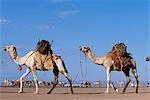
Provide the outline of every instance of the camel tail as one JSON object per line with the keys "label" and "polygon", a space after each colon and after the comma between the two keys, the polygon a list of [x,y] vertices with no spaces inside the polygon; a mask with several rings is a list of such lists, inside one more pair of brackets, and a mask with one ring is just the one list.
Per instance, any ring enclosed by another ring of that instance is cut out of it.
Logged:
{"label": "camel tail", "polygon": [[133,59],[131,59],[131,61],[133,65],[131,68],[133,69],[131,70],[136,69],[136,61]]}
{"label": "camel tail", "polygon": [[66,68],[65,64],[62,58],[60,58],[62,57],[58,55],[54,55],[53,58],[54,61],[57,66],[59,71],[64,73],[68,73],[68,72]]}

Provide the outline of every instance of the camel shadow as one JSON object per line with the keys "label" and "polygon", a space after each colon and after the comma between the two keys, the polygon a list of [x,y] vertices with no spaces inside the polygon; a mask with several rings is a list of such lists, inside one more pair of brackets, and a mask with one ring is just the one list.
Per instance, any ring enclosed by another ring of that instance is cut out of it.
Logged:
{"label": "camel shadow", "polygon": [[150,91],[141,91],[137,93],[133,92],[124,92],[126,93],[121,92],[117,93],[115,92],[111,92],[107,94],[103,92],[99,92],[95,93],[97,92],[93,93],[85,93],[81,92],[83,93],[77,92],[73,93],[75,94],[67,93],[50,93],[53,94],[65,94],[78,95],[91,94],[91,95],[94,94],[104,94],[108,95],[113,94],[123,95],[130,94],[138,94],[136,95],[141,94],[149,94],[150,92]]}
{"label": "camel shadow", "polygon": [[[64,94],[68,95],[69,94],[74,95],[78,95],[91,94],[91,95],[94,94],[106,94],[103,92],[74,92],[74,94],[72,94],[67,92],[61,93],[57,93],[55,92],[47,95],[56,94]],[[137,93],[129,91],[130,92],[124,92],[126,93],[120,92],[116,93],[118,92],[111,92],[105,95],[114,94],[119,94],[117,95],[124,94],[122,95],[129,94],[149,94],[150,92],[150,91],[140,91]],[[12,93],[17,94],[15,93],[19,94],[18,92],[14,91],[8,91],[2,90],[4,91],[0,91],[1,94],[7,93],[10,94],[8,93]],[[33,92],[24,92],[20,94],[22,94],[31,93]],[[40,92],[42,93],[38,93],[41,94],[48,94],[44,92]]]}
{"label": "camel shadow", "polygon": [[102,92],[100,93],[73,93],[75,94],[67,93],[50,93],[53,94],[66,94],[77,95],[82,94],[80,95],[85,94],[105,94]]}
{"label": "camel shadow", "polygon": [[150,93],[150,91],[141,91],[137,93],[133,92],[127,92],[123,93],[122,91],[122,93],[120,92],[119,94],[141,94]]}

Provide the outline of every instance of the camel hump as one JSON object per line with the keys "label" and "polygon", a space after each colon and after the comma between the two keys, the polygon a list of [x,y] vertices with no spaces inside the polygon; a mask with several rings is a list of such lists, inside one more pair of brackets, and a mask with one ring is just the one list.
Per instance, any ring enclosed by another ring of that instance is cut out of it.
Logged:
{"label": "camel hump", "polygon": [[37,50],[36,56],[35,59],[37,67],[37,69],[46,70],[47,69],[51,69],[53,66],[52,56],[53,52],[51,49],[51,43],[50,45],[49,41],[45,40],[40,40],[42,41],[38,41],[36,50]]}
{"label": "camel hump", "polygon": [[53,63],[52,56],[49,52],[47,55],[42,54],[38,51],[36,51],[35,55],[35,59],[37,70],[40,70],[45,71],[53,68]]}
{"label": "camel hump", "polygon": [[112,48],[112,53],[115,53],[119,56],[124,56],[127,52],[127,46],[123,43],[119,43],[115,44]]}
{"label": "camel hump", "polygon": [[127,51],[127,46],[123,43],[119,43],[115,44],[112,48],[112,50],[109,55],[111,56],[114,62],[115,69],[114,67],[114,69],[122,70],[121,69],[123,68],[123,58],[128,54]]}
{"label": "camel hump", "polygon": [[43,41],[38,41],[37,46],[37,51],[38,51],[42,54],[48,54],[48,52],[49,50],[52,55],[52,50],[51,50],[49,41],[45,40],[41,40]]}

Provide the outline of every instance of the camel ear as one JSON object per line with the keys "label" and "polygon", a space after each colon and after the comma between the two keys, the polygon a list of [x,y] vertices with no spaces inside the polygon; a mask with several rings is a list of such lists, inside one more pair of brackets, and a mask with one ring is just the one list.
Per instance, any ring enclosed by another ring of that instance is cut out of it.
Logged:
{"label": "camel ear", "polygon": [[86,51],[84,52],[87,52],[91,49],[88,47],[84,47]]}
{"label": "camel ear", "polygon": [[90,47],[87,47],[87,50],[90,50]]}
{"label": "camel ear", "polygon": [[13,48],[16,50],[16,47]]}

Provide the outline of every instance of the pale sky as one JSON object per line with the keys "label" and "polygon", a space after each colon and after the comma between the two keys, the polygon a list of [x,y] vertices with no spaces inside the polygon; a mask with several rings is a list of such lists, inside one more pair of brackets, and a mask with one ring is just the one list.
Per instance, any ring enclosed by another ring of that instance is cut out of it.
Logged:
{"label": "pale sky", "polygon": [[[18,79],[23,74],[25,70],[25,65],[21,72],[17,72],[17,66],[10,58],[2,49],[4,46],[12,44],[17,47],[18,54],[22,56],[26,54],[30,50],[35,50],[38,38],[45,39],[49,41],[53,40],[54,42],[52,49],[55,53],[61,55],[64,60],[68,70],[72,77],[74,81],[83,80],[89,80],[93,81],[98,80],[106,80],[106,75],[104,67],[93,64],[87,57],[85,60],[84,54],[79,51],[79,45],[85,45],[90,46],[92,51],[97,55],[101,56],[109,52],[114,44],[119,42],[123,42],[127,45],[127,49],[132,55],[135,59],[137,63],[137,68],[140,81],[150,81],[150,63],[145,61],[146,56],[150,55],[150,49],[149,40],[150,36],[149,29],[149,15],[148,0],[83,0],[1,0],[0,26],[1,30],[0,32],[1,36],[0,42],[1,53],[0,64],[1,80],[6,79]],[[47,80],[52,81],[53,77],[52,71],[44,72],[37,71],[39,80]],[[121,72],[112,72],[112,81],[126,80],[125,75]],[[32,75],[30,75],[25,79],[33,79]],[[65,80],[61,74],[59,80]],[[80,61],[82,61],[82,65],[80,65]],[[81,68],[83,72],[81,73]]]}

